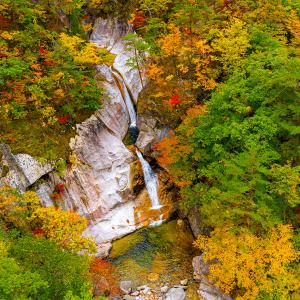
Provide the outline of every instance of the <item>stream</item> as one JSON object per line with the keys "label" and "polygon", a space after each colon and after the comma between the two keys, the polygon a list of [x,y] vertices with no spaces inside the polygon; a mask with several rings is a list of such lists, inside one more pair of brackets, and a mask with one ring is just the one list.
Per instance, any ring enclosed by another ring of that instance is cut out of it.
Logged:
{"label": "stream", "polygon": [[114,242],[110,255],[108,259],[115,267],[115,274],[120,281],[124,280],[128,280],[132,281],[134,287],[146,284],[152,288],[157,289],[162,286],[179,284],[181,280],[188,279],[190,283],[188,287],[187,295],[192,299],[197,299],[196,290],[196,286],[192,283],[193,271],[191,263],[193,256],[195,256],[195,251],[192,246],[193,238],[192,234],[188,226],[182,229],[178,229],[177,220],[172,220],[154,228],[145,228],[122,238]]}
{"label": "stream", "polygon": [[[158,184],[159,184],[157,176],[152,169],[150,165],[136,146],[136,154],[140,161],[143,170],[144,178],[145,183],[148,194],[152,204],[152,210],[159,210],[162,206],[160,205],[158,193]],[[129,130],[131,130],[131,134],[133,132],[138,132],[139,130],[137,126],[137,118],[135,109],[133,104],[133,100],[131,98],[131,93],[126,85],[121,73],[116,70],[112,70],[112,73],[117,85],[119,88],[127,108],[129,114],[130,120]],[[162,224],[162,216],[159,221],[154,224],[150,224],[153,226]]]}
{"label": "stream", "polygon": [[[195,253],[192,247],[193,237],[189,227],[178,228],[176,219],[163,224],[163,216],[159,211],[163,207],[160,203],[158,192],[159,181],[157,176],[148,162],[135,145],[135,151],[143,170],[144,180],[145,184],[152,206],[149,210],[158,212],[161,215],[157,221],[151,221],[148,228],[141,229],[114,242],[108,259],[115,267],[115,273],[120,281],[128,280],[132,281],[134,287],[146,284],[154,289],[166,285],[174,285],[179,284],[182,279],[187,279],[192,282],[193,274],[191,263],[193,257]],[[130,122],[128,130],[130,134],[138,132],[136,111],[131,97],[132,93],[128,88],[121,74],[118,70],[112,70],[113,77],[122,95],[128,111]],[[187,293],[191,299],[195,299],[195,287],[191,284]],[[135,143],[134,135],[131,140]]]}

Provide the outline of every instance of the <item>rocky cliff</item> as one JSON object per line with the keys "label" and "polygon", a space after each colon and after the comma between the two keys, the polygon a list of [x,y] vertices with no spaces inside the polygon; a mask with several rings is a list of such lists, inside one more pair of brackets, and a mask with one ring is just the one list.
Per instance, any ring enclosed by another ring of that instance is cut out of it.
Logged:
{"label": "rocky cliff", "polygon": [[[80,124],[76,125],[76,136],[70,140],[70,147],[72,151],[72,165],[67,168],[63,175],[53,172],[54,162],[48,163],[42,163],[25,154],[13,155],[5,144],[1,146],[2,157],[0,185],[8,184],[23,191],[34,186],[41,199],[41,203],[46,206],[53,205],[51,196],[57,184],[64,184],[64,190],[55,204],[61,205],[64,209],[76,211],[90,220],[90,224],[85,234],[94,237],[98,243],[102,245],[131,232],[143,226],[149,225],[149,220],[156,221],[164,216],[168,210],[164,207],[163,211],[149,212],[151,205],[144,189],[139,196],[134,193],[132,181],[134,161],[137,159],[135,153],[131,151],[124,145],[123,140],[128,131],[130,120],[129,112],[124,99],[124,93],[113,76],[112,69],[122,77],[134,103],[137,103],[138,96],[142,89],[138,71],[127,66],[127,61],[133,53],[129,52],[123,38],[130,30],[129,26],[114,19],[100,19],[96,20],[91,38],[91,42],[100,47],[106,48],[116,56],[112,68],[103,64],[97,66],[97,76],[105,91],[103,108],[97,111],[89,118]],[[149,124],[140,119],[141,133],[138,142],[143,151],[155,137],[155,124]],[[152,129],[153,139],[144,133],[146,127]],[[107,250],[107,243],[103,249]]]}

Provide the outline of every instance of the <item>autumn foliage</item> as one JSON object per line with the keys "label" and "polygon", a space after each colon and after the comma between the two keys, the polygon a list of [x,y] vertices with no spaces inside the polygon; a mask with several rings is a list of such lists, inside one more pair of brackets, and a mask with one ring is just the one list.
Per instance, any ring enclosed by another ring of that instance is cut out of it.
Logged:
{"label": "autumn foliage", "polygon": [[235,291],[237,300],[246,300],[257,299],[259,294],[272,298],[287,299],[300,288],[297,273],[289,266],[299,258],[299,253],[295,250],[291,241],[293,234],[293,230],[291,226],[287,225],[281,225],[273,229],[266,237],[260,237],[255,235],[249,231],[243,229],[236,233],[228,227],[222,228],[217,228],[212,232],[211,237],[201,236],[194,242],[194,246],[206,252],[204,258],[206,262],[218,260],[210,266],[210,273],[209,277],[211,281],[216,283],[221,289],[227,293]]}
{"label": "autumn foliage", "polygon": [[138,10],[140,11],[136,11],[133,15],[132,13],[131,19],[127,22],[132,25],[135,29],[143,27],[145,25],[146,21],[145,15],[143,11],[142,10]]}
{"label": "autumn foliage", "polygon": [[102,295],[109,296],[118,295],[120,292],[118,285],[117,279],[114,275],[114,268],[112,264],[102,259],[97,258],[93,258],[90,265],[90,271],[93,284],[94,288],[93,294],[96,296]]}
{"label": "autumn foliage", "polygon": [[[63,248],[72,251],[80,251],[95,252],[95,245],[91,239],[81,236],[88,224],[87,220],[76,213],[72,211],[64,211],[59,208],[51,207],[41,207],[39,198],[35,192],[29,191],[22,195],[18,191],[8,187],[0,188],[0,215],[2,220],[9,226],[13,226],[21,230],[32,232],[36,235],[41,235],[56,243]],[[63,190],[63,185],[59,187]]]}

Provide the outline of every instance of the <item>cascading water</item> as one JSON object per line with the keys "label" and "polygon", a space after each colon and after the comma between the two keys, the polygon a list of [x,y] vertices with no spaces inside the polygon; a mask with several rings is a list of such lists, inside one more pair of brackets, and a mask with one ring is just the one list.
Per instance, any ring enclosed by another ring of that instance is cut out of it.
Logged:
{"label": "cascading water", "polygon": [[135,127],[137,126],[136,115],[135,109],[132,103],[132,101],[126,85],[123,78],[117,73],[119,72],[112,71],[112,72],[115,77],[119,82],[122,86],[124,93],[122,93],[125,103],[126,104],[130,119],[130,127]]}
{"label": "cascading water", "polygon": [[[144,158],[140,151],[137,148],[136,151],[137,155],[141,163],[144,175],[145,184],[152,204],[152,210],[155,210],[161,208],[159,201],[158,192],[158,180],[157,176],[152,169],[150,165]],[[130,128],[128,129],[133,129],[133,131],[138,131],[136,117],[136,112],[129,92],[124,80],[118,71],[112,70],[112,73],[119,86],[122,90],[120,91],[123,96],[124,100],[127,107],[130,119]],[[158,223],[161,224],[162,220]]]}
{"label": "cascading water", "polygon": [[144,178],[146,186],[150,199],[152,203],[152,210],[161,208],[161,206],[159,202],[158,191],[157,192],[158,186],[158,180],[157,176],[152,169],[150,165],[144,158],[140,152],[136,149],[136,152],[139,159],[141,163],[144,175]]}

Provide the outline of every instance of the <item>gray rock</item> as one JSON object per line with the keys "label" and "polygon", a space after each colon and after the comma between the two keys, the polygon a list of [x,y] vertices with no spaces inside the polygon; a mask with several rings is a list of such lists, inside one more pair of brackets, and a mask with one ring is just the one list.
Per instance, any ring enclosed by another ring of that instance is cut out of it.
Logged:
{"label": "gray rock", "polygon": [[205,279],[203,279],[200,284],[199,288],[198,293],[203,300],[234,300],[230,296],[225,294],[217,287],[211,284]]}
{"label": "gray rock", "polygon": [[96,256],[100,258],[104,258],[108,256],[110,251],[112,247],[112,243],[111,242],[107,242],[107,243],[98,244],[97,247],[97,251]]}
{"label": "gray rock", "polygon": [[[49,173],[53,170],[55,162],[47,162],[49,161],[41,162],[27,154],[19,154],[13,155],[8,145],[1,143],[0,146],[0,166],[6,166],[8,170],[4,177],[0,178],[0,186],[7,185],[18,189],[23,192],[30,186],[43,176]],[[0,168],[2,172],[2,167]]]}
{"label": "gray rock", "polygon": [[172,288],[168,291],[166,295],[165,300],[184,300],[186,296],[185,292],[183,288],[174,288],[174,287]]}
{"label": "gray rock", "polygon": [[[111,18],[107,19],[98,18],[95,22],[94,28],[93,32],[91,36],[91,42],[101,47],[105,47],[112,53],[116,55],[116,57],[113,66],[116,69],[121,73],[127,85],[130,89],[132,93],[135,102],[137,102],[138,96],[142,89],[143,88],[140,80],[138,70],[134,69],[127,65],[127,61],[129,57],[133,57],[135,53],[131,53],[128,51],[126,51],[126,42],[122,38],[128,34],[132,29],[127,24]],[[146,83],[146,78],[144,78],[144,83]]]}
{"label": "gray rock", "polygon": [[146,118],[142,116],[139,116],[138,120],[139,130],[140,130],[139,135],[136,142],[136,146],[144,153],[150,151],[153,145],[154,144],[159,142],[160,141],[169,134],[169,128],[165,128],[161,129],[156,128],[157,121],[153,118]]}
{"label": "gray rock", "polygon": [[198,237],[198,235],[200,235],[202,229],[201,225],[202,227],[201,221],[199,209],[198,207],[193,207],[188,213],[188,220],[193,233],[194,237]]}
{"label": "gray rock", "polygon": [[163,293],[166,293],[169,289],[169,287],[168,286],[165,286],[161,287],[160,291]]}
{"label": "gray rock", "polygon": [[120,289],[123,293],[128,294],[131,292],[132,286],[132,282],[130,281],[121,281],[120,284]]}
{"label": "gray rock", "polygon": [[53,201],[50,195],[51,195],[54,189],[54,185],[49,182],[43,182],[37,186],[35,190],[40,199],[41,205],[45,207],[49,207],[54,205]]}
{"label": "gray rock", "polygon": [[194,257],[192,263],[194,271],[194,279],[200,282],[198,293],[202,300],[233,300],[230,296],[225,294],[217,287],[212,284],[208,281],[207,277],[209,273],[209,266],[217,262],[217,259],[212,260],[207,262],[204,261],[204,257],[205,253],[201,253],[203,255]]}

